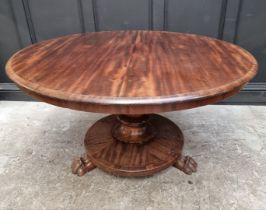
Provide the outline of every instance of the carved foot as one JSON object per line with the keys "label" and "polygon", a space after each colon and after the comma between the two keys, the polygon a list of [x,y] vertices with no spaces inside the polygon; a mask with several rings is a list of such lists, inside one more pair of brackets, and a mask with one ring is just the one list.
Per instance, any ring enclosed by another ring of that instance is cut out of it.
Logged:
{"label": "carved foot", "polygon": [[92,170],[96,167],[87,157],[82,157],[73,161],[71,166],[72,170],[73,175],[74,174],[77,174],[78,176],[82,176],[88,172]]}
{"label": "carved foot", "polygon": [[197,164],[194,159],[188,156],[183,156],[181,155],[177,160],[177,161],[173,166],[182,171],[186,174],[191,175],[192,173],[197,171]]}

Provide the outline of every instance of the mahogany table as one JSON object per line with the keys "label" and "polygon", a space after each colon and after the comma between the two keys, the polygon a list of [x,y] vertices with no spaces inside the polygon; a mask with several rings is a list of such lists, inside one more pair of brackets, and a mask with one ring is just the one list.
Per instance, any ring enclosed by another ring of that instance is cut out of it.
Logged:
{"label": "mahogany table", "polygon": [[181,130],[171,121],[155,113],[193,108],[213,103],[237,93],[257,73],[257,62],[251,54],[238,46],[211,38],[197,35],[168,32],[142,31],[115,31],[77,34],[57,38],[35,44],[20,51],[11,57],[6,66],[7,74],[23,91],[38,99],[57,106],[78,110],[93,112],[109,113],[113,114],[96,122],[88,131],[85,138],[86,155],[72,163],[72,172],[80,176],[97,167],[114,175],[127,176],[146,176],[162,170],[172,165],[188,174],[196,171],[197,163],[190,157],[182,155],[183,137]]}

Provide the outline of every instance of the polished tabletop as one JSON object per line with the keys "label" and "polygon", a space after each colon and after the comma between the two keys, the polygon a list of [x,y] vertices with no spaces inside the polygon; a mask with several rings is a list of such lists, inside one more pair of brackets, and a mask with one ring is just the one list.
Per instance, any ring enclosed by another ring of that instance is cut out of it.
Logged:
{"label": "polished tabletop", "polygon": [[248,81],[254,77],[257,71],[257,63],[254,57],[247,51],[233,44],[204,36],[170,32],[148,31],[114,31],[112,32],[99,32],[76,34],[52,39],[32,45],[20,51],[10,58],[6,66],[9,77],[22,89],[34,96],[50,103],[65,107],[89,111],[121,113],[144,113],[175,110],[194,107],[214,102],[234,94],[242,88]]}

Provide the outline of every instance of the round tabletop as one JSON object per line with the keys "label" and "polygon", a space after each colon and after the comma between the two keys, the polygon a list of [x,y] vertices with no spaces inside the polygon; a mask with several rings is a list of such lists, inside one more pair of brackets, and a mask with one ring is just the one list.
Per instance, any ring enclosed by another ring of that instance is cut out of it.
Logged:
{"label": "round tabletop", "polygon": [[208,37],[196,35],[170,32],[148,31],[115,31],[111,32],[100,32],[76,34],[57,38],[41,42],[30,46],[18,52],[10,58],[6,66],[8,76],[23,90],[34,97],[55,105],[85,111],[124,114],[142,114],[185,109],[210,104],[237,93],[248,81],[254,77],[257,71],[257,63],[254,57],[247,51],[235,45]]}

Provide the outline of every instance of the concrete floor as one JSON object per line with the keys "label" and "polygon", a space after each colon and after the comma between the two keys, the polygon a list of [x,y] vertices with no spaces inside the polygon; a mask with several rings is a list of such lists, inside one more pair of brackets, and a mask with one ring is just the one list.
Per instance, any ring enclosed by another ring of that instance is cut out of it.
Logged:
{"label": "concrete floor", "polygon": [[83,153],[83,138],[89,126],[104,115],[67,110],[42,103],[30,102],[0,102],[0,209],[23,209],[27,210],[52,209],[134,209],[139,210],[143,209],[210,210],[222,209],[227,210],[235,209],[240,210],[261,210],[266,209],[266,107],[238,106],[208,106],[196,109],[162,114],[179,125],[185,136],[185,153],[197,160],[199,167],[197,173],[191,176],[186,175],[172,167],[151,177],[145,178],[121,178],[110,175],[96,169],[80,178],[71,174],[70,168],[71,160]]}

